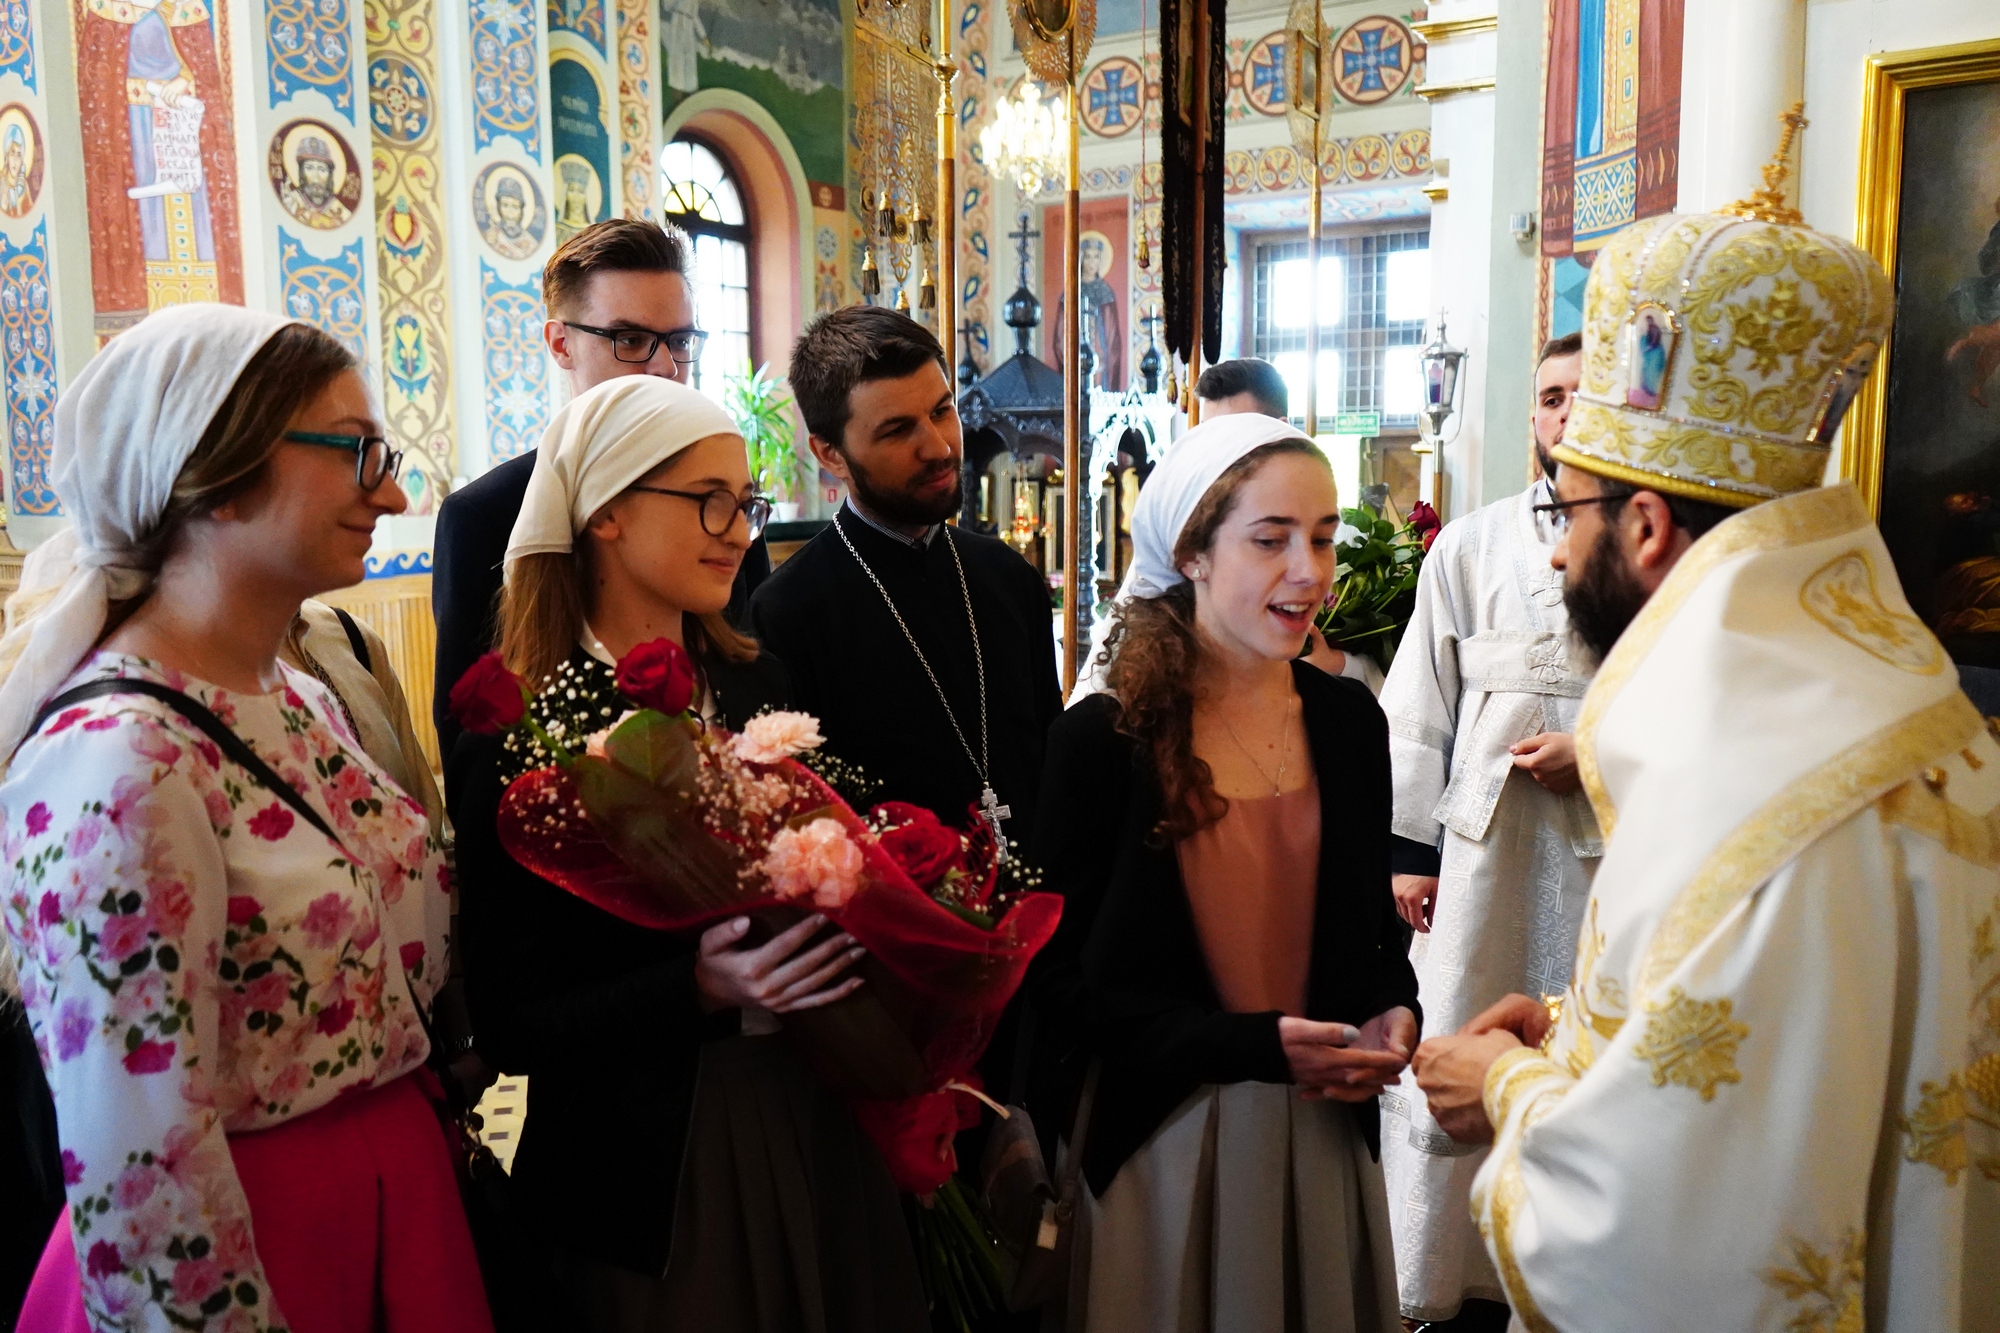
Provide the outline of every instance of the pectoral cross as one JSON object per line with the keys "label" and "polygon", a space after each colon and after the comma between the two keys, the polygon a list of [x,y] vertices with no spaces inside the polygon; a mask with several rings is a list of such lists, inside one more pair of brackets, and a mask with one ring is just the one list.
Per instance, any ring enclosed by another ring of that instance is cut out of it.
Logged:
{"label": "pectoral cross", "polygon": [[998,851],[998,859],[1002,862],[1008,861],[1007,840],[1002,829],[1002,821],[1013,818],[1011,806],[1002,804],[989,784],[983,788],[980,799],[980,817],[986,821],[992,831]]}

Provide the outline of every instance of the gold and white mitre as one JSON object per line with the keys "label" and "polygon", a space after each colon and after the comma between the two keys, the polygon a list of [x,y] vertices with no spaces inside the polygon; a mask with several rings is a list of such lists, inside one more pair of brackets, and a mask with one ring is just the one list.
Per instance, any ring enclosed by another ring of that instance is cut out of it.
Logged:
{"label": "gold and white mitre", "polygon": [[1744,507],[1821,484],[1833,436],[1885,340],[1893,306],[1893,285],[1873,257],[1843,240],[1809,229],[1781,200],[1782,165],[1773,165],[1765,192],[1713,214],[1659,216],[1626,228],[1601,249],[1590,273],[1584,300],[1582,377],[1564,439],[1552,452],[1559,461],[1628,484],[1699,500]]}
{"label": "gold and white mitre", "polygon": [[1952,662],[1906,601],[1886,546],[1852,485],[1820,486],[1828,436],[1885,331],[1889,291],[1866,256],[1796,224],[1725,214],[1644,222],[1613,239],[1593,270],[1587,307],[1585,395],[1556,454],[1566,464],[1657,491],[1743,506],[1688,548],[1606,657],[1581,706],[1575,739],[1579,770],[1606,839],[1568,992],[1546,1044],[1506,1052],[1490,1067],[1483,1099],[1497,1139],[1472,1188],[1473,1208],[1520,1327],[1532,1333],[1687,1329],[1914,1333],[2000,1332],[2000,744],[1959,688]]}

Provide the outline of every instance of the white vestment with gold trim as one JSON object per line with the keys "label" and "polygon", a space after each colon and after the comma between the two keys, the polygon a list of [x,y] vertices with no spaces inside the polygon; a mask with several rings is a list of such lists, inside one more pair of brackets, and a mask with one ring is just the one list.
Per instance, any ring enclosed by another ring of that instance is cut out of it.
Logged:
{"label": "white vestment with gold trim", "polygon": [[1575,976],[1545,1050],[1509,1052],[1488,1074],[1485,1103],[1499,1135],[1473,1187],[1474,1210],[1515,1312],[1515,1327],[1576,1333],[1654,1330],[1931,1333],[2000,1330],[2000,753],[1935,640],[1908,609],[1886,549],[1855,491],[1845,484],[1757,505],[1717,527],[1689,550],[1608,657],[1581,708],[1579,760],[1608,843],[1591,895]]}
{"label": "white vestment with gold trim", "polygon": [[[1440,847],[1440,886],[1431,931],[1412,942],[1427,1036],[1449,1034],[1508,993],[1558,994],[1571,974],[1579,929],[1601,840],[1585,795],[1553,796],[1514,766],[1510,746],[1541,732],[1572,732],[1589,678],[1570,657],[1562,577],[1536,530],[1532,505],[1552,498],[1544,482],[1450,523],[1438,536],[1420,573],[1415,610],[1379,699],[1389,722],[1394,791],[1393,830],[1405,838]],[[1404,1316],[1427,1320],[1449,1319],[1468,1296],[1501,1300],[1501,1286],[1467,1211],[1467,1198],[1484,1150],[1451,1140],[1432,1116],[1408,1073],[1383,1099],[1382,1152]]]}

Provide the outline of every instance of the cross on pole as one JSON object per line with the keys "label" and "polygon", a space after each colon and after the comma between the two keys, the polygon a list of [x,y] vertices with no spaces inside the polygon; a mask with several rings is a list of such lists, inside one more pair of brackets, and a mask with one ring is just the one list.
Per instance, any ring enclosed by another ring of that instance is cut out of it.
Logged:
{"label": "cross on pole", "polygon": [[1042,234],[1039,230],[1031,228],[1030,223],[1031,219],[1028,211],[1024,210],[1019,214],[1019,225],[1017,230],[1007,234],[1007,238],[1018,241],[1017,249],[1019,264],[1019,285],[1024,288],[1028,287],[1029,245],[1031,240],[1039,238]]}

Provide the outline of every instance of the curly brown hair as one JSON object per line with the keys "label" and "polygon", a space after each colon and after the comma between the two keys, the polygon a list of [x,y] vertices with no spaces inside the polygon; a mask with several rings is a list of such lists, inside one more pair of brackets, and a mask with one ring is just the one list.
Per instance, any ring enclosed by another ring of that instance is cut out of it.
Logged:
{"label": "curly brown hair", "polygon": [[[1216,791],[1210,766],[1193,752],[1195,677],[1203,649],[1195,620],[1194,584],[1184,581],[1158,597],[1130,599],[1116,607],[1105,645],[1096,660],[1119,707],[1118,730],[1148,749],[1163,794],[1162,814],[1152,836],[1159,843],[1174,842],[1217,822],[1228,812],[1228,801]],[[1217,533],[1232,512],[1242,488],[1269,459],[1286,454],[1307,455],[1326,465],[1326,457],[1310,440],[1298,436],[1257,447],[1233,464],[1208,488],[1183,527],[1172,552],[1176,568],[1211,550]]]}

